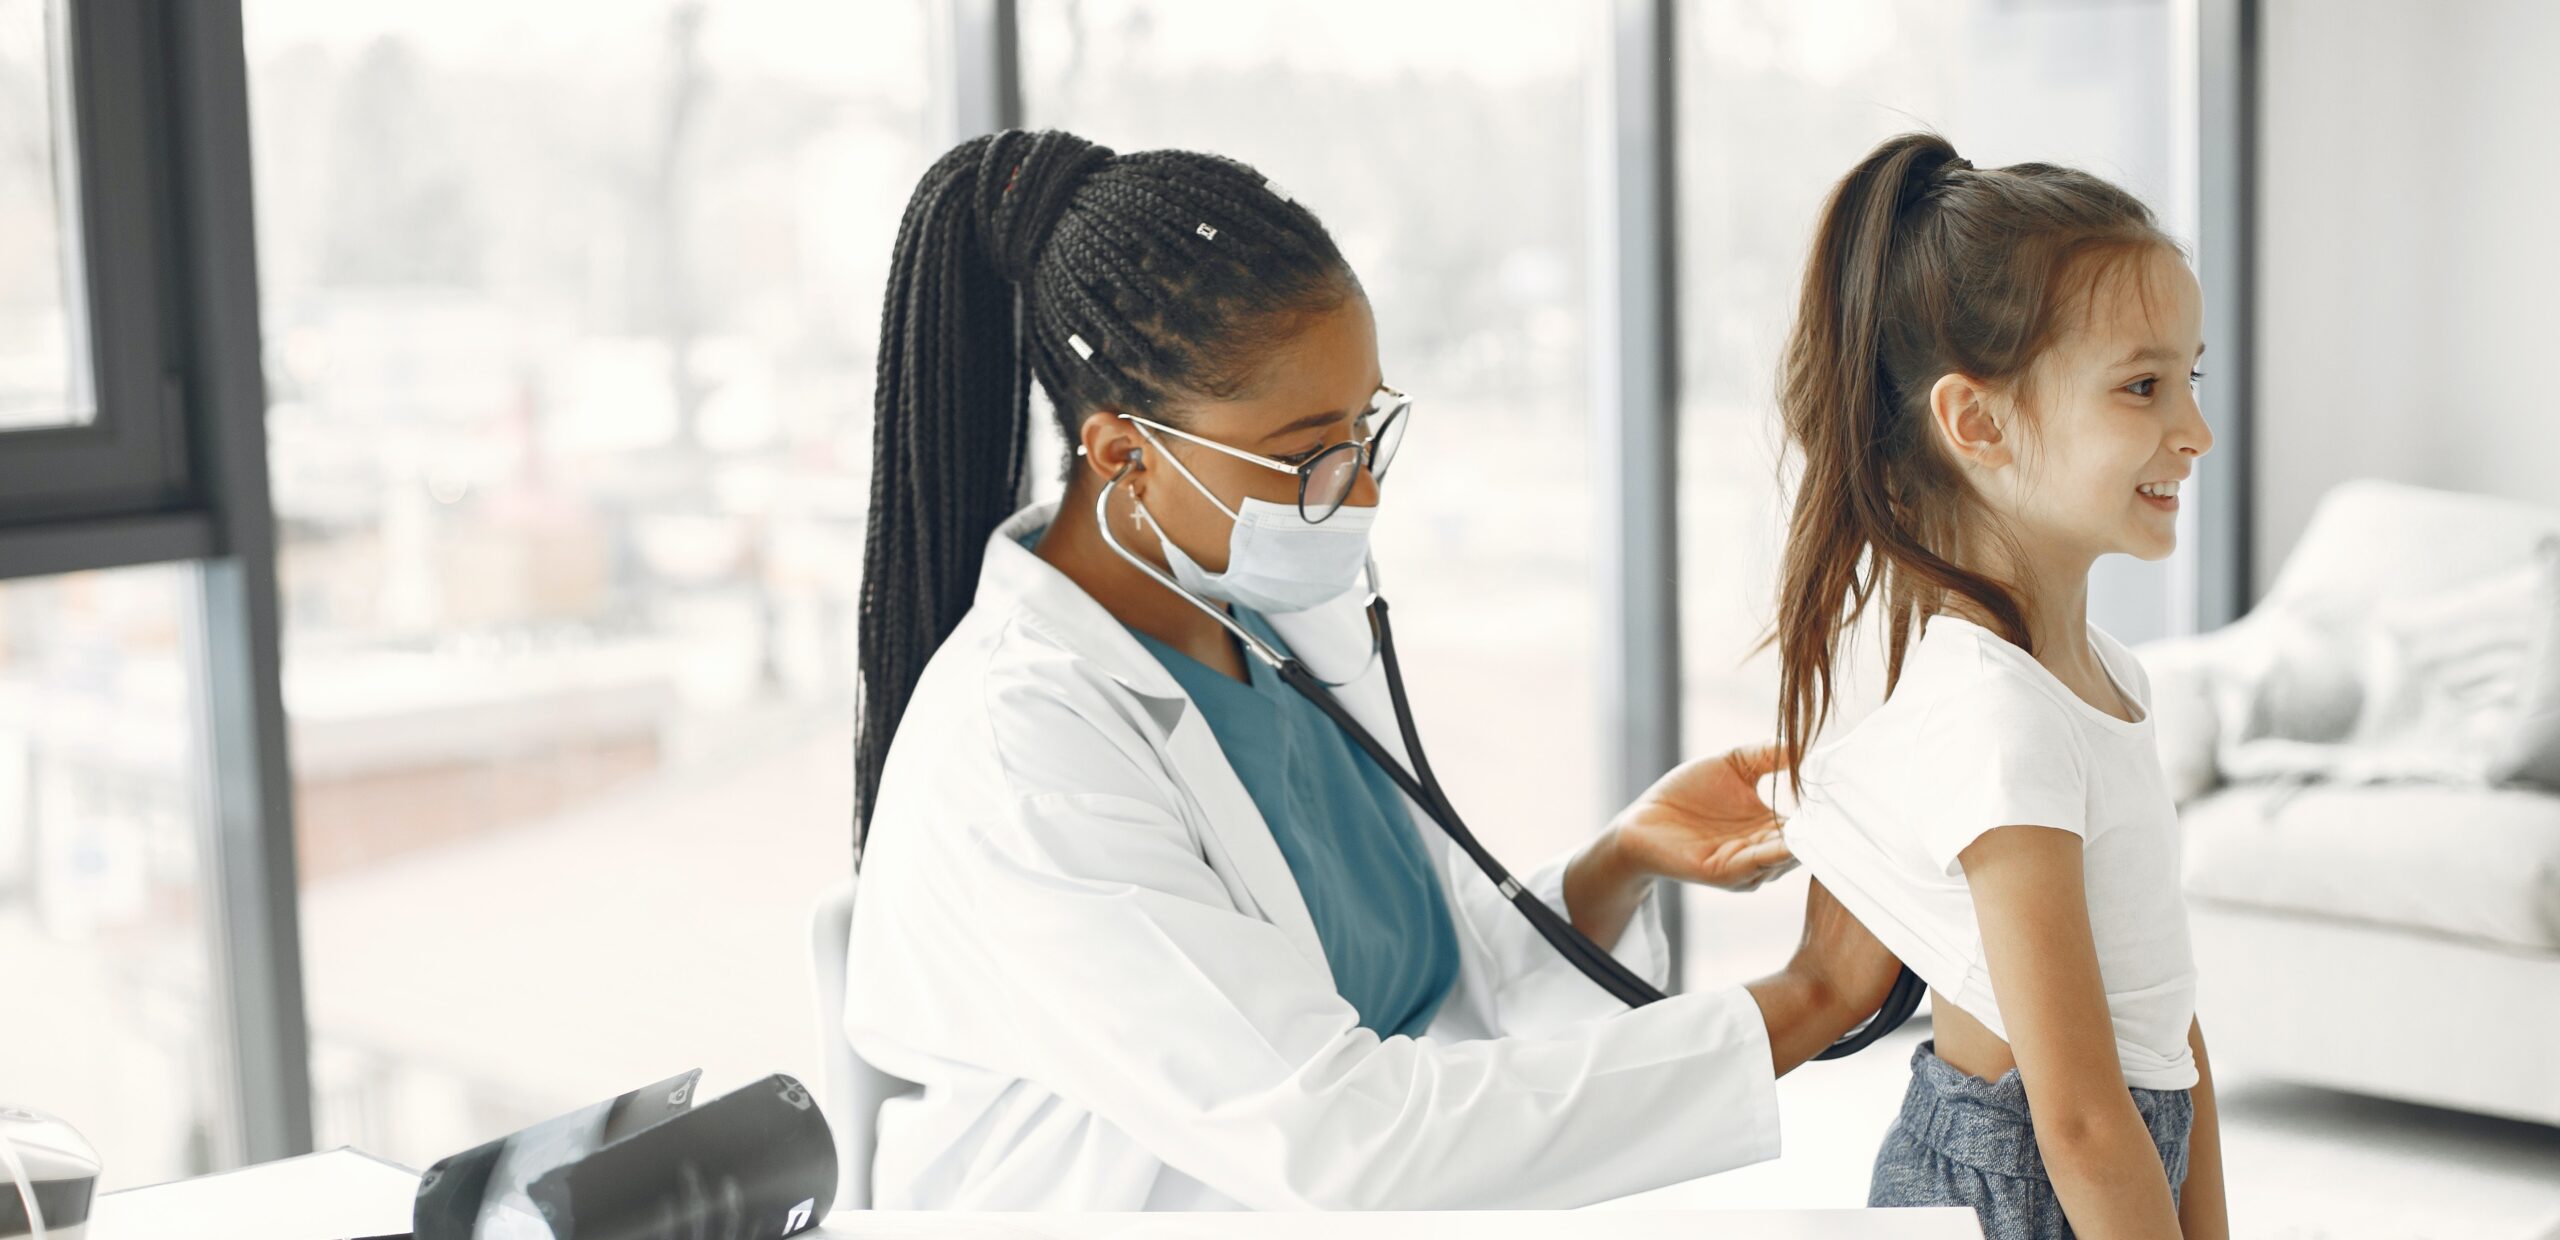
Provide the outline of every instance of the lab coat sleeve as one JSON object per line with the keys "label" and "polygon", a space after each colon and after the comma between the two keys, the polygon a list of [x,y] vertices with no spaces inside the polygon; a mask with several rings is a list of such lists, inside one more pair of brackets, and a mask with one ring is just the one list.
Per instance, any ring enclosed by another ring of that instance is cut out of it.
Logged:
{"label": "lab coat sleeve", "polygon": [[1040,1083],[1117,1125],[1173,1167],[1254,1208],[1538,1208],[1582,1205],[1770,1158],[1779,1150],[1771,1052],[1757,1004],[1740,988],[1690,995],[1537,1034],[1468,1041],[1376,1036],[1334,990],[1328,974],[1271,924],[1238,909],[1180,820],[1151,796],[1057,792],[1014,798],[1010,813],[950,827],[956,847],[930,873],[935,905],[970,917],[935,954],[949,975],[936,990],[946,1053]]}
{"label": "lab coat sleeve", "polygon": [[[1494,1031],[1508,1035],[1545,1034],[1576,1023],[1627,1011],[1625,1006],[1559,953],[1461,850],[1443,840],[1439,852],[1442,876],[1461,934],[1471,937],[1482,974],[1462,973],[1462,984],[1483,987],[1488,1018]],[[1642,900],[1611,954],[1660,990],[1668,982],[1669,958],[1659,885]],[[1559,857],[1523,879],[1523,886],[1560,913],[1569,913],[1562,888],[1571,853]]]}

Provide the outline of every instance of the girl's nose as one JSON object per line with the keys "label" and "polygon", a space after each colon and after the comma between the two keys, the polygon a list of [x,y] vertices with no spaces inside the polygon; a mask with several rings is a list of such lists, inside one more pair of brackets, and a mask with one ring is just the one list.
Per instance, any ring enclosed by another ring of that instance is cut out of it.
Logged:
{"label": "girl's nose", "polygon": [[2215,438],[2199,407],[2190,404],[2191,415],[2173,433],[2172,444],[2178,454],[2187,457],[2199,457],[2211,449]]}

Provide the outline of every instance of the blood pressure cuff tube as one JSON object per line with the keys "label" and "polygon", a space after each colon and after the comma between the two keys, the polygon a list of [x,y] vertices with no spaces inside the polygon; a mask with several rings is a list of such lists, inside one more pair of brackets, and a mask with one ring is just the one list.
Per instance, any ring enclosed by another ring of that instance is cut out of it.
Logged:
{"label": "blood pressure cuff tube", "polygon": [[838,1169],[832,1134],[805,1086],[779,1073],[689,1110],[697,1071],[628,1093],[441,1161],[423,1177],[413,1216],[415,1240],[761,1240],[797,1234],[821,1223],[831,1207]]}

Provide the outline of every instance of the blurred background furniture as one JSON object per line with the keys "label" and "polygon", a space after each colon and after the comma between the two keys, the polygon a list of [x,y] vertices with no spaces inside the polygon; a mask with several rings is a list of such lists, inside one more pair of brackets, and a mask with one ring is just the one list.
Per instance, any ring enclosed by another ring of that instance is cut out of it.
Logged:
{"label": "blurred background furniture", "polygon": [[854,1051],[845,1031],[849,942],[857,883],[849,880],[823,894],[811,912],[811,959],[818,1025],[820,1076],[816,1092],[835,1138],[839,1167],[837,1210],[868,1210],[873,1204],[871,1169],[877,1142],[877,1115],[883,1102],[918,1091],[918,1086],[878,1070]]}
{"label": "blurred background furniture", "polygon": [[2162,756],[2181,804],[2186,879],[2201,974],[2199,1008],[2216,1060],[2279,1079],[2560,1125],[2560,794],[2552,786],[2555,695],[2560,695],[2560,511],[2510,501],[2365,480],[2327,494],[2262,602],[2236,624],[2202,636],[2145,644]]}

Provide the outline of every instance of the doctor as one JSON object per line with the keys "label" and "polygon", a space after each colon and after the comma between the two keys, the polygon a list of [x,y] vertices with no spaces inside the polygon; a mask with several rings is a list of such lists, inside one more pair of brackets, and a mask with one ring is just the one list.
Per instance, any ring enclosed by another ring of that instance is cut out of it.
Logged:
{"label": "doctor", "polygon": [[[864,1059],[923,1088],[882,1108],[873,1182],[882,1209],[1562,1208],[1772,1158],[1780,1146],[1774,1082],[1877,1008],[1898,965],[1817,886],[1798,953],[1761,982],[1626,1008],[1550,947],[1336,724],[1274,677],[1205,606],[1308,665],[1371,733],[1397,736],[1358,590],[1370,523],[1413,407],[1383,376],[1366,295],[1320,223],[1282,189],[1236,161],[1177,150],[1118,155],[1065,133],[1011,131],[962,143],[924,174],[898,233],[881,327],[873,487],[862,598],[857,793],[861,861],[844,1026]],[[1576,851],[1525,880],[1580,930],[1658,986],[1668,970],[1654,888],[1659,876],[1747,891],[1792,863],[1753,782],[1773,761],[1756,750],[1691,762],[1671,772]],[[1010,513],[1027,461],[1027,373],[1048,393],[1071,451],[1063,503]],[[1540,459],[1480,481],[1485,505],[1537,503]]]}

